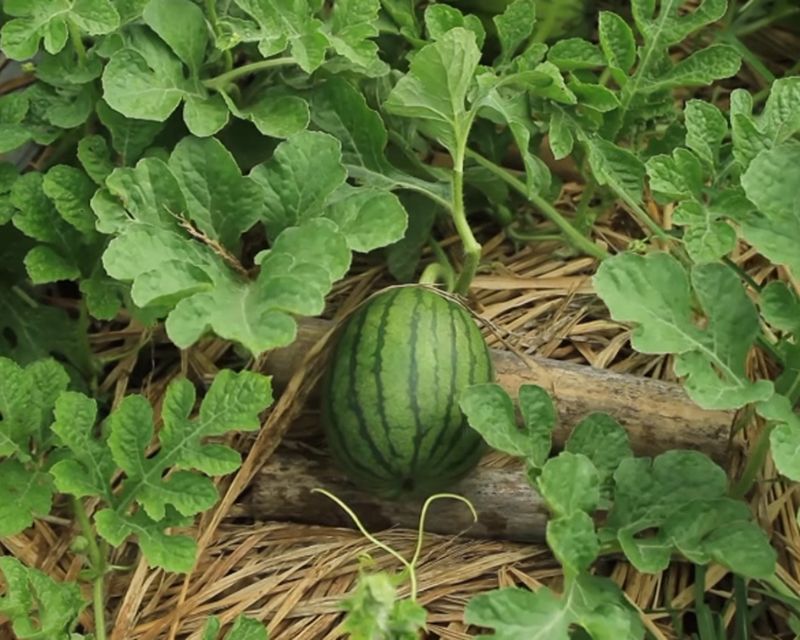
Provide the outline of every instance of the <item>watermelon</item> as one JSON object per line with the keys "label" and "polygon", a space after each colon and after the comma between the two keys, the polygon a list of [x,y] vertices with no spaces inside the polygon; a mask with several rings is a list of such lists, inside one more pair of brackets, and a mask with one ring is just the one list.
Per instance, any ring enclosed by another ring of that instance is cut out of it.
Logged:
{"label": "watermelon", "polygon": [[481,436],[468,426],[458,404],[459,393],[468,385],[492,381],[493,373],[489,352],[481,333],[467,310],[457,302],[423,286],[402,286],[384,290],[370,299],[347,320],[340,333],[326,375],[323,390],[323,420],[332,457],[358,485],[384,497],[394,498],[406,495],[424,496],[442,490],[469,472],[485,451]]}

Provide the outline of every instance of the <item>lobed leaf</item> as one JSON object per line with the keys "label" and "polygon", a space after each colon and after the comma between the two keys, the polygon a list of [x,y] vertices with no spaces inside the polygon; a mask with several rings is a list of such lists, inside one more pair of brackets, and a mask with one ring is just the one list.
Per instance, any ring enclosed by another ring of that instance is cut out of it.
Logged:
{"label": "lobed leaf", "polygon": [[[695,266],[689,275],[675,258],[663,253],[655,253],[645,257],[629,254],[621,254],[603,263],[595,276],[596,289],[615,319],[637,323],[631,338],[634,348],[645,353],[678,353],[675,363],[675,374],[686,377],[685,385],[691,398],[705,408],[736,408],[748,403],[766,399],[772,394],[772,383],[763,380],[752,383],[747,377],[745,367],[747,354],[758,333],[758,315],[736,275],[723,265],[714,263]],[[692,290],[708,320],[704,329],[693,321]]]}
{"label": "lobed leaf", "polygon": [[6,592],[0,599],[0,614],[10,619],[13,632],[17,638],[46,638],[54,640],[70,640],[79,615],[86,605],[77,584],[71,582],[59,583],[41,571],[24,566],[21,562],[12,556],[2,556],[0,560],[0,568],[6,584]]}

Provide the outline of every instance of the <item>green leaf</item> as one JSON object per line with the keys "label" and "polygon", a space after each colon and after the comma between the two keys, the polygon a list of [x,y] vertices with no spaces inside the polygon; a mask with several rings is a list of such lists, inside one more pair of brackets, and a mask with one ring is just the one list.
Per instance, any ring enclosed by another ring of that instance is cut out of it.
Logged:
{"label": "green leaf", "polygon": [[800,143],[785,143],[760,153],[753,160],[742,178],[742,185],[749,200],[760,210],[742,223],[742,234],[757,250],[775,263],[786,265],[795,277],[800,277],[800,257],[795,240],[800,236],[800,204],[794,186],[800,179]]}
{"label": "green leaf", "polygon": [[105,102],[99,101],[96,108],[98,116],[103,125],[109,130],[113,149],[120,155],[122,165],[129,165],[135,162],[153,141],[163,127],[163,123],[128,118],[110,108]]}
{"label": "green leaf", "polygon": [[641,56],[646,56],[650,50],[660,50],[666,47],[680,43],[695,31],[723,17],[727,5],[726,0],[702,0],[697,8],[689,12],[680,12],[682,5],[680,0],[669,0],[662,2],[657,10],[655,4],[649,0],[632,0],[631,5],[636,26],[645,39],[646,47]]}
{"label": "green leaf", "polygon": [[770,93],[765,106],[761,123],[766,133],[774,144],[781,143],[800,131],[800,75],[776,79],[770,89]]}
{"label": "green leaf", "polygon": [[[152,565],[175,571],[188,571],[194,562],[194,542],[189,539],[165,534],[163,529],[183,523],[183,516],[192,516],[211,507],[217,499],[217,491],[208,476],[229,473],[239,467],[239,458],[235,451],[223,445],[205,443],[206,438],[224,435],[234,430],[251,431],[260,427],[259,414],[272,402],[270,379],[253,372],[224,370],[216,376],[194,419],[189,419],[196,401],[194,387],[187,380],[176,380],[169,385],[162,409],[163,426],[159,435],[160,446],[156,455],[147,455],[154,433],[152,408],[141,395],[127,396],[108,419],[108,448],[113,461],[125,474],[121,494],[124,498],[119,507],[102,511],[96,515],[97,531],[112,544],[119,545],[127,536],[136,535],[145,556]],[[96,452],[85,451],[82,463],[86,469],[84,482],[88,484],[90,477],[102,477],[109,463]],[[59,434],[71,429],[70,436],[76,446],[89,421],[87,416],[82,425],[70,425],[67,415],[58,418]],[[68,396],[65,412],[78,402],[78,411],[90,411],[88,401]],[[125,508],[135,501],[141,508],[132,514],[126,513]],[[65,477],[65,469],[57,469],[57,476]]]}
{"label": "green leaf", "polygon": [[389,66],[378,58],[378,45],[373,39],[379,35],[378,21],[381,4],[379,0],[343,0],[334,4],[330,22],[331,30],[327,37],[335,51],[368,75],[374,77],[385,75],[389,70]]}
{"label": "green leaf", "polygon": [[473,32],[475,36],[477,47],[482,48],[485,37],[485,31],[480,19],[473,15],[464,16],[457,8],[442,4],[432,4],[426,8],[424,16],[425,25],[431,40],[438,40],[451,29],[461,27]]}
{"label": "green leaf", "polygon": [[394,278],[401,282],[409,282],[413,280],[424,247],[428,243],[437,213],[441,210],[438,205],[431,200],[417,193],[407,192],[400,194],[401,201],[404,205],[405,209],[412,212],[408,219],[408,224],[404,237],[397,242],[387,247],[386,255],[387,267]]}
{"label": "green leaf", "polygon": [[655,77],[640,86],[640,90],[653,91],[684,87],[705,86],[717,80],[728,78],[737,74],[741,65],[741,59],[736,49],[730,45],[718,44],[695,52],[679,62],[666,73]]}
{"label": "green leaf", "polygon": [[73,2],[65,0],[11,0],[5,3],[4,12],[15,18],[6,22],[0,31],[0,46],[8,57],[17,60],[25,60],[37,54],[42,39],[46,51],[51,54],[57,53],[67,44],[67,26],[69,22],[82,32],[92,35],[101,35],[109,33],[118,28],[120,23],[119,15],[110,0],[80,0]]}
{"label": "green leaf", "polygon": [[599,15],[599,35],[600,45],[611,68],[615,79],[620,85],[625,84],[619,80],[624,78],[635,62],[636,56],[636,44],[632,30],[625,20],[615,13],[607,11],[601,11]]}
{"label": "green leaf", "polygon": [[718,108],[712,104],[701,100],[688,100],[684,112],[686,130],[686,146],[690,149],[711,168],[716,167],[719,157],[720,147],[728,132],[727,122]]}
{"label": "green leaf", "polygon": [[600,498],[599,473],[589,458],[583,455],[565,451],[547,461],[537,481],[538,489],[551,511],[558,516],[568,516],[579,511],[592,512],[597,506]]}
{"label": "green leaf", "polygon": [[422,606],[411,600],[398,600],[396,590],[397,579],[384,572],[369,575],[362,573],[359,577],[355,590],[341,602],[341,607],[347,612],[341,628],[354,640],[371,640],[375,638],[390,638],[398,640],[416,640],[421,630],[425,628],[427,613]]}
{"label": "green leaf", "polygon": [[596,534],[592,519],[585,511],[574,511],[573,513],[550,520],[547,524],[546,533],[547,544],[562,566],[567,576],[573,576],[589,568],[599,554],[600,544]]}
{"label": "green leaf", "polygon": [[0,614],[10,619],[14,635],[20,639],[31,638],[48,638],[48,640],[70,640],[79,615],[86,606],[78,585],[72,582],[60,583],[55,581],[45,573],[27,567],[12,556],[2,556],[0,560],[0,567],[6,586],[6,592],[0,599]]}
{"label": "green leaf", "polygon": [[150,0],[145,6],[142,15],[144,21],[172,50],[189,68],[193,74],[197,74],[203,62],[208,41],[208,32],[204,13],[197,5],[189,0]]}
{"label": "green leaf", "polygon": [[168,517],[159,522],[153,522],[143,511],[139,511],[130,516],[120,515],[110,509],[105,509],[95,513],[95,523],[98,534],[112,545],[119,546],[130,536],[135,536],[145,558],[151,567],[157,567],[173,573],[185,573],[190,571],[194,565],[197,549],[196,543],[192,538],[182,535],[167,535],[163,529],[175,526],[186,526],[186,519],[175,516],[174,512],[168,511]]}
{"label": "green leaf", "polygon": [[[32,525],[36,517],[48,515],[52,506],[53,489],[51,480],[46,472],[27,467],[14,457],[0,461],[0,537],[15,535]],[[5,434],[0,437],[0,449],[7,449],[3,441],[9,436]],[[0,424],[5,428],[9,420],[5,419]],[[0,604],[0,612],[2,612],[2,604]]]}
{"label": "green leaf", "polygon": [[[110,151],[105,139],[101,136],[95,134],[81,139],[78,145],[77,153],[78,159],[87,175],[98,185],[102,185],[108,175],[112,172],[114,167],[110,158]],[[94,216],[92,213],[92,218],[94,221]]]}
{"label": "green leaf", "polygon": [[83,278],[80,282],[80,290],[84,297],[88,310],[92,317],[102,320],[110,320],[116,318],[124,298],[129,292],[128,288],[110,278],[103,269],[102,264],[98,264],[92,274],[87,278]]}
{"label": "green leaf", "polygon": [[408,73],[398,81],[383,106],[391,113],[422,120],[429,132],[453,153],[456,148],[457,137],[464,136],[467,116],[466,97],[481,56],[474,34],[463,28],[455,28],[444,34],[441,39],[424,47],[414,56]]}
{"label": "green leaf", "polygon": [[85,173],[73,167],[66,165],[55,165],[48,170],[43,179],[42,186],[44,193],[50,198],[61,217],[83,234],[93,234],[95,226],[95,217],[90,206],[90,200],[96,189],[95,185]]}
{"label": "green leaf", "polygon": [[761,416],[776,423],[770,434],[771,453],[777,469],[781,474],[794,481],[800,480],[800,416],[795,412],[791,403],[787,397],[776,394],[767,401],[759,404],[756,409]]}
{"label": "green leaf", "polygon": [[[631,458],[623,460],[614,475],[615,485],[615,501],[607,521],[607,530],[616,535],[625,553],[635,566],[643,571],[658,571],[667,566],[676,536],[672,527],[660,528],[694,501],[717,501],[727,494],[727,477],[724,471],[700,452],[675,450],[665,453],[652,460],[645,458]],[[713,521],[724,522],[731,510],[723,503],[719,516],[709,512],[708,516]],[[686,529],[687,541],[692,534]],[[688,549],[692,546],[687,542],[683,545]]]}
{"label": "green leaf", "polygon": [[696,201],[682,202],[673,212],[673,223],[684,227],[683,242],[690,257],[696,264],[714,262],[727,255],[734,249],[737,241],[736,231],[727,223],[719,219],[721,211],[716,207],[708,206]]}
{"label": "green leaf", "polygon": [[568,604],[577,618],[577,624],[588,632],[594,640],[615,640],[622,638],[633,640],[644,640],[645,630],[638,611],[629,604],[625,596],[616,583],[609,579],[583,573],[578,576],[573,582],[568,594]]}
{"label": "green leaf", "polygon": [[554,111],[551,115],[549,127],[549,133],[548,140],[555,159],[559,160],[569,156],[572,151],[574,144],[574,138],[568,122],[561,111]]}
{"label": "green leaf", "polygon": [[[703,0],[690,11],[682,11],[682,0],[667,0],[657,4],[649,0],[632,0],[631,5],[635,24],[645,41],[638,51],[640,63],[631,80],[624,84],[622,102],[625,111],[635,106],[634,117],[648,119],[651,106],[645,98],[646,94],[666,90],[683,84],[696,85],[705,84],[721,77],[728,77],[738,70],[739,62],[734,50],[726,45],[713,45],[707,49],[700,49],[674,66],[669,59],[670,48],[680,43],[692,34],[705,26],[718,20],[724,15],[728,0]],[[662,96],[656,96],[655,100],[664,105],[670,103]]]}
{"label": "green leaf", "polygon": [[495,87],[481,101],[480,115],[489,119],[494,122],[507,124],[514,138],[517,148],[522,156],[526,171],[526,185],[530,194],[546,192],[550,185],[551,179],[550,171],[532,147],[531,141],[534,133],[532,129],[529,113],[530,109],[527,97],[524,92],[506,93]]}
{"label": "green leaf", "polygon": [[219,619],[215,616],[209,616],[207,619],[202,632],[202,640],[217,640],[221,625]]}
{"label": "green leaf", "polygon": [[188,96],[184,104],[183,115],[187,127],[192,134],[199,137],[205,137],[213,135],[218,132],[228,124],[230,113],[229,109],[221,95],[217,94],[209,97]]}
{"label": "green leaf", "polygon": [[[596,290],[617,320],[636,323],[631,342],[636,350],[646,353],[678,353],[675,363],[675,374],[687,377],[685,384],[691,398],[706,409],[730,409],[768,398],[772,393],[772,384],[764,380],[751,382],[746,375],[745,366],[747,354],[758,333],[758,315],[736,275],[722,264],[695,265],[691,273],[691,290],[689,277],[678,261],[665,253],[654,253],[645,257],[632,254],[621,254],[602,263],[595,278]],[[695,325],[692,305],[692,288],[706,316],[706,328]]]}
{"label": "green leaf", "polygon": [[164,122],[178,106],[185,97],[193,92],[183,73],[183,65],[164,42],[145,29],[141,28],[133,32],[133,38],[130,44],[115,52],[105,67],[102,78],[104,98],[110,107],[128,118]]}
{"label": "green leaf", "polygon": [[542,587],[534,593],[517,587],[508,587],[476,595],[468,602],[464,617],[466,623],[494,629],[494,634],[482,638],[498,640],[518,640],[522,638],[529,640],[569,640],[569,626],[575,620],[572,611],[564,607],[559,597],[546,587]]}
{"label": "green leaf", "polygon": [[266,58],[281,52],[289,46],[292,56],[306,73],[311,73],[323,63],[329,41],[321,31],[322,23],[313,16],[316,4],[294,0],[235,0],[235,4],[254,19],[260,28],[257,38],[261,55]]}
{"label": "green leaf", "polygon": [[779,281],[771,281],[760,292],[761,299],[760,306],[764,319],[777,329],[800,336],[800,297],[784,283]]}
{"label": "green leaf", "polygon": [[575,95],[581,105],[595,110],[604,113],[617,109],[620,105],[617,95],[611,90],[601,85],[581,82],[575,78],[571,78],[566,87]]}
{"label": "green leaf", "polygon": [[492,383],[471,385],[462,393],[459,403],[471,427],[477,431],[491,447],[508,454],[523,458],[535,467],[541,467],[546,459],[550,449],[551,433],[556,421],[555,410],[548,394],[542,389],[534,385],[524,385],[520,387],[519,394],[520,407],[523,414],[524,427],[520,429],[517,424],[511,399],[500,385]]}
{"label": "green leaf", "polygon": [[704,177],[703,168],[697,156],[689,150],[682,148],[674,149],[672,156],[660,154],[652,157],[646,162],[646,170],[650,180],[650,185],[653,190],[671,200],[682,200],[690,198],[700,199],[704,186]]}
{"label": "green leaf", "polygon": [[268,635],[266,627],[262,623],[257,620],[240,615],[234,621],[229,632],[225,637],[225,640],[268,640]]}
{"label": "green leaf", "polygon": [[584,455],[590,460],[598,471],[602,491],[606,496],[610,496],[613,477],[614,472],[622,461],[633,456],[627,432],[616,420],[607,414],[599,413],[593,413],[582,420],[574,427],[565,446],[565,450],[571,453]]}
{"label": "green leaf", "polygon": [[[11,195],[11,200],[18,210],[13,219],[13,224],[27,236],[36,240],[41,244],[32,251],[33,255],[28,259],[33,266],[33,272],[29,271],[30,276],[40,283],[68,277],[76,277],[80,274],[79,265],[84,258],[87,245],[93,238],[86,238],[61,215],[44,191],[44,177],[41,173],[31,172],[22,176],[15,182]],[[63,199],[62,207],[68,209]],[[76,214],[76,220],[80,220],[80,214]]]}
{"label": "green leaf", "polygon": [[18,170],[15,165],[9,162],[0,162],[0,227],[10,221],[14,214],[16,208],[12,205],[10,192],[19,176]]}
{"label": "green leaf", "polygon": [[152,412],[149,404],[140,396],[128,396],[110,417],[108,445],[115,463],[126,473],[125,491],[140,503],[150,519],[158,522],[165,517],[167,506],[171,506],[184,516],[190,516],[209,508],[217,499],[216,489],[207,477],[192,471],[178,471],[163,479],[164,471],[174,466],[184,469],[196,469],[206,474],[219,475],[234,470],[226,466],[223,470],[219,466],[219,444],[208,451],[203,441],[205,437],[221,435],[233,430],[252,430],[259,427],[258,415],[271,401],[270,379],[247,372],[236,374],[226,370],[217,376],[202,405],[198,419],[188,420],[195,401],[194,387],[185,380],[176,381],[169,386],[162,411],[164,423],[160,436],[161,448],[156,456],[148,457],[147,450],[153,435]]}
{"label": "green leaf", "polygon": [[592,69],[606,65],[606,58],[598,46],[581,38],[570,38],[557,41],[550,49],[547,55],[547,59],[563,71],[571,71],[583,69]]}
{"label": "green leaf", "polygon": [[603,139],[593,138],[587,141],[589,154],[588,156],[590,167],[597,181],[602,185],[606,185],[627,202],[639,203],[642,197],[645,169],[641,161],[631,152]]}
{"label": "green leaf", "polygon": [[361,183],[391,190],[404,189],[422,193],[440,202],[449,202],[449,185],[438,185],[401,172],[389,163],[384,154],[388,138],[387,132],[379,114],[368,107],[363,94],[342,78],[334,77],[315,89],[312,95],[312,121],[316,127],[334,136],[342,145],[342,161],[350,177]]}
{"label": "green leaf", "polygon": [[752,514],[745,503],[727,498],[712,500],[696,500],[688,503],[671,514],[663,528],[663,533],[682,554],[696,564],[707,564],[712,561],[723,565],[739,575],[752,578],[767,578],[774,573],[776,555],[766,535],[753,520]]}
{"label": "green leaf", "polygon": [[0,317],[0,356],[7,356],[22,364],[27,364],[43,358],[54,356],[63,362],[69,362],[78,372],[87,377],[93,373],[93,362],[89,348],[87,334],[84,325],[72,318],[62,309],[35,303],[23,298],[14,290],[0,287],[0,307],[5,311]]}
{"label": "green leaf", "polygon": [[244,110],[240,110],[236,115],[250,120],[262,134],[272,137],[287,138],[301,131],[307,127],[310,118],[308,105],[305,100],[297,96],[285,93],[282,89],[274,89],[270,88],[260,93]]}
{"label": "green leaf", "polygon": [[65,280],[75,280],[79,278],[81,272],[76,265],[68,259],[64,257],[51,247],[46,245],[39,245],[30,250],[25,257],[24,262],[29,278],[33,284],[43,284]]}
{"label": "green leaf", "polygon": [[[260,254],[261,271],[255,279],[246,278],[236,258],[209,240],[187,233],[178,213],[188,208],[177,180],[167,164],[155,158],[145,158],[133,169],[116,169],[107,180],[108,191],[101,190],[92,201],[101,231],[115,234],[103,256],[103,264],[108,274],[115,279],[133,282],[132,299],[140,307],[157,304],[170,309],[166,327],[171,340],[183,348],[188,347],[211,329],[221,337],[240,342],[254,353],[289,344],[294,338],[297,327],[292,315],[317,315],[324,309],[324,298],[334,281],[342,277],[349,267],[351,256],[343,235],[332,221],[321,218],[327,212],[324,207],[303,211],[309,219],[284,230],[274,239],[271,251]],[[274,182],[269,182],[276,204],[293,215],[297,208],[326,203],[308,201],[320,194],[312,189],[298,195],[290,178],[296,167],[275,162]],[[337,142],[325,134],[304,132],[297,136],[304,136]],[[288,142],[287,157],[306,163],[302,154],[291,154],[292,145]],[[239,181],[232,166],[222,174],[235,183]],[[204,186],[200,185],[193,196],[202,201]],[[319,166],[307,165],[311,175],[319,174]],[[237,221],[224,224],[241,224],[246,218],[237,212]],[[213,141],[204,141],[204,145],[218,145]]]}
{"label": "green leaf", "polygon": [[14,150],[31,140],[31,132],[23,123],[29,108],[29,103],[26,96],[23,92],[13,92],[0,97],[0,153],[6,153]]}
{"label": "green leaf", "polygon": [[537,96],[550,99],[556,102],[568,105],[573,105],[577,104],[577,98],[567,86],[558,67],[551,62],[547,61],[539,64],[533,70],[537,76],[545,76],[551,81],[547,83],[540,82],[532,83],[528,88],[531,94]]}
{"label": "green leaf", "polygon": [[366,252],[389,245],[401,239],[405,232],[408,222],[406,211],[398,197],[390,192],[374,188],[354,188],[344,185],[335,193],[325,217],[335,222],[345,239],[351,251]]}
{"label": "green leaf", "polygon": [[733,145],[733,154],[742,169],[746,169],[750,163],[760,152],[769,148],[769,141],[752,116],[753,104],[752,96],[745,89],[734,89],[730,96],[730,112],[731,134]]}
{"label": "green leaf", "polygon": [[264,210],[265,224],[270,237],[275,238],[282,230],[319,216],[328,197],[345,182],[346,172],[341,163],[342,156],[340,143],[333,137],[324,133],[305,131],[294,135],[277,147],[271,160],[255,168],[251,174],[252,178],[264,188],[266,205]]}
{"label": "green leaf", "polygon": [[185,199],[187,216],[207,236],[233,251],[238,249],[241,235],[253,226],[264,213],[264,192],[257,182],[250,177],[243,176],[232,155],[219,141],[213,138],[202,139],[186,137],[177,144],[169,159],[169,166],[178,182]]}
{"label": "green leaf", "polygon": [[532,35],[536,20],[536,3],[532,0],[515,0],[508,4],[502,14],[494,16],[493,20],[496,26],[501,47],[501,54],[498,60],[499,64],[509,63],[516,52]]}
{"label": "green leaf", "polygon": [[72,457],[55,463],[50,471],[60,492],[67,493],[79,498],[87,496],[100,496],[111,502],[111,486],[116,467],[105,444],[95,437],[95,425],[97,417],[97,410],[95,402],[82,394],[73,392],[64,392],[57,399],[55,409],[55,421],[51,429],[60,439],[62,444],[72,453]]}

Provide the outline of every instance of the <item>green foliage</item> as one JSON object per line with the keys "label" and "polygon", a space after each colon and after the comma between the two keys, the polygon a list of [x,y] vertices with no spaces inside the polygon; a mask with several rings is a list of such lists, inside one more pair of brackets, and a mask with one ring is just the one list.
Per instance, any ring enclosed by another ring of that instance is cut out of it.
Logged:
{"label": "green foliage", "polygon": [[228,632],[221,639],[219,635],[220,627],[219,620],[215,617],[210,617],[207,621],[202,633],[202,640],[268,640],[268,634],[266,629],[262,623],[246,616],[240,615],[235,619]]}
{"label": "green foliage", "polygon": [[[196,400],[194,387],[187,380],[176,380],[169,386],[162,409],[163,426],[158,434],[158,453],[149,455],[154,436],[152,406],[141,395],[128,396],[97,430],[97,402],[83,394],[66,390],[69,380],[63,368],[52,360],[38,361],[24,368],[5,358],[0,358],[0,410],[2,430],[0,471],[2,498],[2,535],[13,535],[31,525],[34,517],[48,515],[55,491],[78,498],[98,498],[101,506],[93,516],[98,534],[116,547],[134,535],[149,563],[173,571],[188,571],[194,563],[195,547],[192,538],[164,533],[166,529],[191,522],[191,517],[213,506],[219,495],[210,477],[235,472],[240,462],[238,453],[223,444],[207,444],[207,438],[259,428],[258,414],[271,402],[270,380],[255,373],[224,371],[216,377],[203,400],[196,418],[190,419]],[[121,471],[124,478],[119,491],[112,491],[113,478]]]}
{"label": "green foliage", "polygon": [[70,582],[59,583],[40,571],[26,567],[13,556],[0,557],[0,570],[6,585],[6,594],[0,597],[0,613],[9,619],[15,636],[21,640],[37,638],[46,638],[54,640],[74,640],[85,637],[72,633],[79,615],[86,605],[81,595],[78,585]]}
{"label": "green foliage", "polygon": [[[91,526],[112,546],[133,535],[151,564],[184,571],[194,561],[191,540],[164,531],[182,525],[217,499],[209,476],[232,472],[239,460],[232,450],[204,440],[253,427],[270,394],[264,378],[225,372],[214,383],[193,420],[194,390],[185,380],[172,384],[164,405],[164,427],[156,430],[149,403],[132,396],[98,426],[96,401],[66,388],[92,389],[99,366],[90,353],[87,328],[99,320],[163,321],[170,342],[185,350],[211,332],[257,355],[294,341],[297,317],[322,314],[327,295],[348,270],[354,254],[383,249],[391,273],[401,281],[415,280],[426,246],[439,263],[425,274],[464,294],[479,266],[482,250],[471,230],[470,215],[487,213],[521,239],[555,231],[577,251],[601,260],[594,286],[615,320],[633,324],[632,346],[643,353],[668,354],[692,401],[710,409],[753,409],[767,422],[765,436],[780,474],[800,480],[800,320],[798,295],[800,210],[794,188],[800,177],[800,77],[775,78],[739,38],[750,29],[794,9],[789,3],[729,5],[725,0],[631,0],[633,24],[620,12],[591,13],[589,3],[519,0],[419,4],[405,0],[338,0],[334,2],[147,0],[6,0],[0,38],[2,54],[23,62],[31,82],[0,97],[0,153],[14,152],[31,143],[51,146],[51,153],[23,171],[0,161],[0,467],[0,535],[10,535],[47,513],[56,492],[101,501]],[[551,506],[547,540],[569,577],[563,592],[506,590],[478,597],[469,605],[467,620],[495,630],[495,637],[567,637],[576,626],[594,638],[641,637],[643,629],[614,586],[587,573],[597,555],[620,548],[640,570],[658,570],[675,553],[702,565],[714,561],[753,579],[770,575],[774,558],[745,509],[732,499],[717,466],[686,451],[634,459],[624,432],[608,415],[590,415],[575,428],[562,454],[548,461],[555,411],[543,390],[524,386],[518,398],[524,426],[517,429],[514,405],[499,387],[486,384],[460,400],[474,427],[493,446],[526,460],[529,477]],[[411,601],[396,600],[394,581],[366,575],[347,619],[366,637],[411,637],[425,624],[424,611]],[[16,578],[14,624],[45,624],[50,637],[68,637],[77,608],[28,569],[7,565]],[[647,232],[633,251],[609,256],[587,236],[590,224],[615,202]],[[539,157],[543,145],[579,169],[587,186],[574,218],[555,209],[559,180]],[[726,101],[693,99],[691,90],[737,74],[742,56],[767,90],[755,95],[737,87]],[[788,276],[788,284],[751,282],[731,259],[742,241]],[[465,253],[457,273],[436,242],[454,225]],[[761,348],[779,371],[774,380],[754,379],[747,359]],[[664,230],[648,215],[652,195],[660,206],[672,205],[672,229]],[[264,638],[264,627],[239,620],[230,638]],[[91,578],[102,581],[103,559],[89,558]],[[591,516],[608,510],[609,520],[598,528]],[[111,492],[111,477],[120,474],[120,491]]]}
{"label": "green foliage", "polygon": [[419,637],[419,631],[425,628],[427,613],[423,607],[415,601],[406,599],[397,599],[397,585],[400,581],[399,577],[382,572],[371,574],[361,573],[356,588],[341,603],[341,607],[347,614],[341,628],[354,640],[414,640]]}
{"label": "green foliage", "polygon": [[[568,638],[572,627],[581,627],[591,638],[644,638],[644,628],[615,583],[588,573],[599,555],[620,549],[636,568],[646,573],[663,571],[673,555],[679,554],[700,565],[716,562],[743,576],[766,579],[774,574],[776,555],[763,531],[755,522],[746,504],[729,498],[726,472],[703,454],[692,451],[669,451],[653,459],[633,457],[625,430],[607,414],[592,414],[579,423],[570,435],[563,452],[543,462],[551,447],[550,434],[555,425],[554,408],[544,389],[524,384],[518,393],[524,428],[517,426],[510,397],[497,385],[472,385],[462,394],[461,405],[471,426],[480,432],[493,447],[524,459],[533,472],[528,475],[552,513],[546,532],[548,546],[562,565],[566,584],[562,595],[543,587],[533,593],[518,588],[502,589],[477,596],[467,605],[466,622],[496,629],[493,638],[516,638],[524,631],[525,637]],[[598,509],[609,512],[600,527],[592,517]]]}

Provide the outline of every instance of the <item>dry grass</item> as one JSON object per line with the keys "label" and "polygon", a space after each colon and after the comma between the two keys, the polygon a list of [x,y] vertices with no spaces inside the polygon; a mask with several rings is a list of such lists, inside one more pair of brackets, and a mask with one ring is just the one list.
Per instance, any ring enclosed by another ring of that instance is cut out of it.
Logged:
{"label": "dry grass", "polygon": [[[305,429],[291,430],[313,418],[313,409],[295,421],[306,408],[306,397],[321,371],[313,365],[325,343],[323,338],[270,411],[258,436],[234,442],[247,458],[236,476],[221,483],[222,503],[194,527],[202,550],[196,569],[187,578],[150,569],[127,548],[120,550],[116,563],[137,562],[130,573],[116,573],[109,584],[109,610],[113,640],[138,640],[192,637],[210,613],[229,621],[242,611],[265,621],[276,639],[317,640],[337,637],[337,601],[355,585],[361,553],[373,553],[378,567],[398,569],[397,563],[350,530],[251,521],[241,498],[255,472],[284,437],[303,440]],[[583,257],[555,257],[556,246],[539,245],[516,248],[499,236],[487,238],[483,263],[491,266],[474,281],[474,306],[487,321],[486,334],[490,343],[502,340],[520,350],[632,374],[670,378],[666,359],[639,355],[628,349],[626,329],[607,319],[591,288],[594,261]],[[473,594],[502,585],[559,585],[560,570],[544,546],[429,536],[419,571],[421,602],[430,610],[430,638],[458,639],[471,637],[461,621],[465,603]],[[213,338],[182,354],[171,348],[162,332],[145,332],[129,322],[113,327],[99,327],[91,338],[98,355],[110,363],[100,389],[117,402],[128,393],[142,392],[158,406],[169,380],[185,374],[199,384],[207,383],[220,367],[237,365],[229,345]],[[690,565],[676,563],[659,575],[642,575],[623,562],[606,562],[597,568],[622,586],[656,638],[675,638],[667,610],[691,607],[694,596],[693,574]],[[795,516],[800,500],[794,487],[774,480],[774,469],[768,465],[750,503],[780,553],[782,577],[800,592],[799,533]],[[1,541],[6,551],[60,579],[75,579],[82,563],[68,548],[77,532],[67,519],[50,518],[22,534]],[[341,315],[388,280],[380,268],[363,265],[354,276],[337,286],[328,316]],[[726,570],[713,566],[707,577],[706,591],[721,602],[729,599]],[[774,602],[758,622],[764,626],[763,638],[774,638],[786,613]],[[758,280],[778,275],[746,251],[737,259]],[[391,530],[380,536],[410,554],[414,533]],[[132,375],[141,360],[154,363],[147,375]],[[755,353],[751,361],[753,372],[764,372],[765,360]],[[245,365],[259,370],[265,363],[254,360]],[[91,629],[88,614],[81,621]],[[732,474],[740,461],[731,460]],[[598,236],[607,230],[600,224]]]}
{"label": "dry grass", "polygon": [[[136,640],[193,637],[208,614],[218,614],[226,623],[241,612],[265,621],[274,639],[317,640],[337,638],[337,601],[351,590],[358,575],[360,555],[370,552],[379,568],[396,569],[398,564],[351,530],[251,521],[240,499],[255,472],[284,437],[303,439],[303,429],[292,430],[320,371],[314,360],[325,346],[322,341],[268,414],[257,438],[239,438],[231,442],[245,455],[245,464],[234,477],[219,482],[223,499],[217,508],[198,521],[193,531],[202,550],[195,571],[184,577],[148,569],[130,545],[119,550],[114,560],[117,564],[135,563],[130,571],[116,573],[110,578],[108,616],[114,640]],[[639,355],[629,348],[627,329],[610,320],[593,293],[590,279],[596,265],[592,259],[570,256],[559,243],[545,243],[517,246],[503,236],[484,234],[483,269],[473,284],[473,306],[487,322],[486,335],[491,344],[502,341],[522,351],[631,374],[671,380],[670,358]],[[428,536],[418,571],[421,601],[430,611],[429,637],[456,640],[473,637],[461,621],[465,604],[472,595],[488,589],[515,584],[535,588],[543,584],[558,586],[561,572],[545,546],[433,536]],[[111,325],[96,326],[90,340],[96,353],[107,365],[98,389],[115,405],[128,393],[144,393],[158,408],[168,382],[185,374],[199,385],[207,384],[219,369],[230,366],[263,370],[264,361],[241,362],[227,343],[210,338],[182,354],[169,345],[161,329],[145,330],[123,317]],[[691,565],[676,562],[659,575],[642,575],[622,561],[605,561],[597,570],[613,578],[625,591],[656,639],[676,638],[668,611],[691,608],[696,587]],[[800,502],[796,487],[779,480],[773,466],[768,461],[748,501],[779,553],[780,577],[800,594],[800,536],[796,515]],[[69,548],[77,532],[70,519],[58,515],[41,520],[22,534],[0,540],[0,550],[61,580],[76,579],[83,563]],[[381,267],[362,264],[330,296],[329,318],[342,314],[389,280]],[[703,586],[708,597],[721,606],[727,604],[726,621],[733,619],[729,577],[724,569],[712,565]],[[631,225],[611,214],[594,227],[596,241],[620,249],[630,241]],[[779,603],[769,602],[756,623],[759,639],[784,637],[787,612]],[[735,260],[757,281],[786,277],[744,247]],[[402,552],[410,553],[415,533],[393,530],[379,535]],[[580,197],[581,186],[567,183],[557,207],[568,214]],[[754,376],[772,374],[766,357],[754,352],[749,365]],[[670,211],[651,206],[650,213],[668,228]],[[746,446],[756,435],[760,425],[751,423],[741,433]],[[730,460],[731,476],[740,471],[742,460]],[[80,618],[85,630],[93,627],[89,613]],[[456,259],[457,245],[453,238],[445,244]],[[51,302],[70,307],[71,301],[54,298]],[[0,623],[0,639],[11,632]],[[17,80],[1,90],[12,90],[20,86]],[[776,42],[767,40],[764,48],[775,48]]]}

